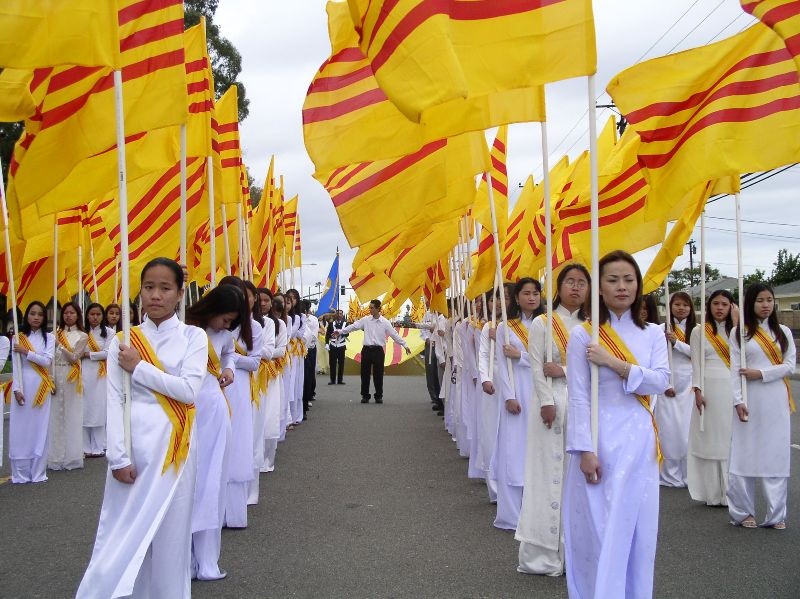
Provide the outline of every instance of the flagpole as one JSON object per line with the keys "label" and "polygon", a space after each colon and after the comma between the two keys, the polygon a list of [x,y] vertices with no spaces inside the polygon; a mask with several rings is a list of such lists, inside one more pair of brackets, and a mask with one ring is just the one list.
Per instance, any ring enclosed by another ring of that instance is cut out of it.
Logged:
{"label": "flagpole", "polygon": [[229,244],[228,226],[226,204],[222,202],[221,209],[223,242],[224,246],[225,271],[227,276],[231,276],[231,260]]}
{"label": "flagpole", "polygon": [[92,237],[90,227],[89,236],[90,262],[91,266],[93,287],[94,291],[94,301],[98,303],[100,302],[98,284],[97,286],[96,268]]}
{"label": "flagpole", "polygon": [[84,314],[84,299],[82,275],[83,258],[82,237],[82,230],[79,234],[79,238],[80,242],[77,249],[77,263],[78,299],[78,306],[81,314]]}
{"label": "flagpole", "polygon": [[[495,253],[496,265],[496,275],[502,282],[502,267],[499,243],[497,219],[493,190],[493,185],[491,173],[487,171],[486,173],[489,198],[489,202],[492,225],[493,244]],[[504,326],[504,339],[505,345],[510,345],[510,337],[507,313],[505,302],[501,300],[501,315]],[[511,392],[516,400],[516,393],[514,375],[510,357],[506,356],[506,362]]]}
{"label": "flagpole", "polygon": [[[187,261],[187,125],[184,123],[180,125],[180,251],[179,258],[181,265],[188,267],[186,263]],[[183,321],[185,320],[186,298],[184,298],[179,307],[179,318]]]}
{"label": "flagpole", "polygon": [[336,302],[335,301],[336,306],[335,308],[336,310],[340,309],[340,281],[339,258],[339,250],[337,245],[336,252],[336,264],[337,268],[336,277],[336,288],[335,292]]}
{"label": "flagpole", "polygon": [[[499,301],[504,303],[504,286],[498,284],[499,279],[498,274],[500,274],[495,272],[493,294],[493,308],[491,318],[491,327],[495,332],[497,327],[496,308],[495,304]],[[488,372],[489,378],[493,383],[494,370],[494,366],[496,359],[495,353],[496,349],[496,339],[490,336],[490,342],[489,359]],[[502,295],[498,299],[498,297],[502,287]]]}
{"label": "flagpole", "polygon": [[210,284],[211,288],[216,287],[216,257],[215,224],[215,196],[214,179],[213,156],[209,155],[207,158],[207,175],[209,203],[209,227],[210,241],[209,248],[210,270]]}
{"label": "flagpole", "polygon": [[[53,287],[53,296],[52,300],[53,312],[53,331],[56,332],[58,297],[58,212],[54,216],[53,243],[53,277],[52,281]],[[55,358],[51,362],[51,366],[50,371],[55,381]],[[57,336],[55,336],[55,351],[58,351],[58,343]]]}
{"label": "flagpole", "polygon": [[[598,192],[598,173],[596,119],[597,118],[595,84],[595,74],[587,77],[588,97],[589,135],[590,152],[591,226],[591,249],[592,265],[591,306],[592,344],[599,344],[599,221]],[[590,362],[591,388],[591,428],[594,452],[596,456],[598,452],[599,418],[599,367],[595,364]],[[547,261],[552,260],[551,256],[547,256]]]}
{"label": "flagpole", "polygon": [[[669,273],[667,273],[664,282],[665,308],[666,309],[665,326],[665,332],[670,333],[673,329],[671,319],[671,317],[669,283]],[[668,353],[668,361],[670,373],[669,380],[670,387],[674,389],[673,364],[673,344],[669,341],[667,345]]]}
{"label": "flagpole", "polygon": [[114,285],[112,303],[118,303],[119,276],[119,261],[118,257],[115,257],[115,264]]}
{"label": "flagpole", "polygon": [[[546,307],[548,315],[545,332],[546,362],[553,362],[553,295],[554,291],[552,261],[552,230],[551,197],[549,169],[549,144],[546,121],[540,123],[541,133],[543,180],[546,251],[545,255]],[[552,393],[552,377],[546,376],[549,395]],[[562,360],[566,360],[566,356],[562,356]]]}
{"label": "flagpole", "polygon": [[[12,315],[12,319],[14,330],[14,344],[18,343],[19,326],[17,310],[18,310],[16,287],[13,269],[13,263],[9,230],[10,226],[5,190],[5,183],[2,171],[2,165],[0,160],[0,199],[2,203],[3,220],[5,225],[4,236],[6,251],[6,270],[8,277],[9,293],[9,297],[11,301]],[[21,373],[21,356],[17,352],[11,351],[12,365],[16,368],[16,372]],[[2,465],[2,438],[0,435],[0,465]]]}
{"label": "flagpole", "polygon": [[[119,199],[119,208],[120,220],[119,229],[121,272],[121,313],[123,329],[123,341],[126,346],[130,343],[130,296],[128,230],[128,209],[127,186],[126,153],[123,102],[123,83],[121,70],[114,70],[114,76],[118,165]],[[130,373],[123,371],[123,394],[124,410],[123,421],[126,450],[133,465],[131,430],[131,388]]]}
{"label": "flagpole", "polygon": [[[735,200],[736,243],[737,259],[737,269],[739,304],[742,307],[744,300],[744,289],[743,272],[742,249],[741,205],[740,198],[740,193],[735,193]],[[744,370],[747,366],[746,361],[746,329],[744,320],[745,314],[741,309],[738,326],[740,337],[739,341],[740,351],[740,368]],[[746,408],[748,402],[746,380],[745,375],[740,375],[742,401]]]}
{"label": "flagpole", "polygon": [[[700,320],[701,332],[699,336],[700,360],[700,375],[701,393],[705,395],[705,334],[707,316],[706,311],[706,303],[705,298],[706,290],[705,235],[705,210],[702,211],[700,222],[700,296],[701,300],[700,315]],[[700,432],[705,432],[704,420],[705,410],[703,407],[700,412],[699,421],[699,428]]]}
{"label": "flagpole", "polygon": [[244,269],[243,243],[244,241],[243,236],[242,207],[241,203],[237,203],[237,221],[238,243],[238,263],[239,275],[243,280],[247,278]]}

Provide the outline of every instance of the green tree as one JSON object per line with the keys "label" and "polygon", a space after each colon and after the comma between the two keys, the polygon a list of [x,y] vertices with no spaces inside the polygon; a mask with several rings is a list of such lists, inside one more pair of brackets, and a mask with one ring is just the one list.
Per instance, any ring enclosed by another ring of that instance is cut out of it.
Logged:
{"label": "green tree", "polygon": [[[677,291],[697,285],[701,280],[699,267],[691,268],[687,267],[679,270],[671,270],[669,276],[669,288],[671,293]],[[705,279],[707,283],[717,280],[721,277],[720,270],[706,263],[705,272]]]}
{"label": "green tree", "polygon": [[242,69],[242,57],[234,45],[226,38],[221,35],[219,27],[212,21],[220,0],[185,0],[184,5],[185,13],[184,22],[186,28],[196,25],[202,17],[206,17],[206,30],[210,61],[214,78],[215,91],[217,98],[232,85],[236,85],[238,89],[238,109],[240,122],[246,119],[249,113],[249,100],[246,96],[245,86],[237,79]]}
{"label": "green tree", "polygon": [[778,286],[795,281],[800,280],[800,253],[794,255],[785,249],[781,249],[778,253],[770,279],[771,286]]}
{"label": "green tree", "polygon": [[8,181],[8,170],[14,146],[22,134],[24,126],[21,121],[16,123],[0,123],[0,160],[2,163],[3,179],[6,185]]}

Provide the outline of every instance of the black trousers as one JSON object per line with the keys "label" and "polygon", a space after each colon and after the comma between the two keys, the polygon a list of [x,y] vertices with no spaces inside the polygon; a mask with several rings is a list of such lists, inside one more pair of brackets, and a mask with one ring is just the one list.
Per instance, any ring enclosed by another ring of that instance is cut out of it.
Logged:
{"label": "black trousers", "polygon": [[345,360],[345,346],[337,347],[329,346],[329,369],[330,379],[332,383],[343,382],[343,375]]}
{"label": "black trousers", "polygon": [[361,354],[361,394],[362,398],[370,398],[370,373],[374,381],[375,393],[374,395],[375,399],[382,399],[383,395],[383,385],[384,363],[385,352],[383,348],[379,346],[368,346],[364,345]]}
{"label": "black trousers", "polygon": [[435,354],[435,348],[429,341],[425,341],[424,356],[426,375],[427,388],[429,392],[430,398],[433,403],[437,404],[441,403],[439,396],[441,388],[442,370],[438,364],[438,360]]}
{"label": "black trousers", "polygon": [[309,349],[304,359],[304,370],[303,393],[302,398],[304,415],[308,410],[309,402],[313,400],[314,392],[316,384],[316,357],[317,349],[315,347]]}

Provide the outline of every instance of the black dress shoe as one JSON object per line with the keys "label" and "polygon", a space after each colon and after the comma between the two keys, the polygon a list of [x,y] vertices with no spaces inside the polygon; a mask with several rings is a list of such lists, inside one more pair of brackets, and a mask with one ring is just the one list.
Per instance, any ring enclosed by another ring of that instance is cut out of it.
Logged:
{"label": "black dress shoe", "polygon": [[369,398],[367,397],[362,397],[361,402],[363,404],[367,404],[369,402]]}
{"label": "black dress shoe", "polygon": [[333,385],[335,384],[332,380],[331,382],[326,383],[329,385]]}
{"label": "black dress shoe", "polygon": [[375,403],[378,404],[382,404],[383,402],[382,398],[375,398]]}
{"label": "black dress shoe", "polygon": [[345,383],[344,381],[338,381],[337,384],[342,385],[346,384]]}

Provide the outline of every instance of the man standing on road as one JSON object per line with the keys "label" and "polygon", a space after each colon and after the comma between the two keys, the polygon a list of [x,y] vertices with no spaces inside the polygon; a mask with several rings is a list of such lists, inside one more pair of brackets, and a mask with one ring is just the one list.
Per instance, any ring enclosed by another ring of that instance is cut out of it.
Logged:
{"label": "man standing on road", "polygon": [[371,315],[360,319],[354,323],[343,328],[339,331],[334,331],[332,337],[337,338],[342,335],[357,330],[364,330],[364,344],[361,354],[361,403],[368,403],[370,398],[370,371],[374,380],[375,391],[374,398],[376,404],[383,404],[383,381],[385,350],[386,338],[390,337],[397,343],[404,347],[406,353],[410,355],[410,349],[405,341],[395,330],[386,318],[380,315],[381,303],[378,299],[370,300],[369,310]]}
{"label": "man standing on road", "polygon": [[443,355],[441,363],[438,357],[439,352],[436,351],[436,342],[442,343],[438,328],[439,321],[437,314],[428,309],[421,322],[415,325],[420,330],[420,334],[425,343],[424,356],[428,392],[435,411],[442,411],[444,406],[440,398],[441,387],[444,370],[444,360]]}
{"label": "man standing on road", "polygon": [[343,310],[336,310],[334,319],[328,322],[326,333],[326,345],[328,346],[329,358],[329,367],[330,381],[329,385],[338,384],[344,384],[343,377],[347,334],[333,336],[334,331],[340,331],[346,326]]}

